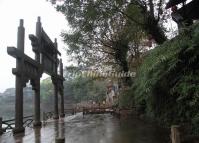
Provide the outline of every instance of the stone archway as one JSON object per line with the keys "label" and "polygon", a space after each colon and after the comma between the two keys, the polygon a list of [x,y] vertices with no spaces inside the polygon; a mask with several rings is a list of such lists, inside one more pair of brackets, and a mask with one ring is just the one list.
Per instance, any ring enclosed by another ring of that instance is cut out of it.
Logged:
{"label": "stone archway", "polygon": [[[8,54],[16,58],[16,68],[12,68],[12,73],[16,76],[15,89],[16,87],[15,104],[15,128],[12,133],[24,132],[23,121],[23,89],[26,85],[26,84],[30,79],[32,87],[34,91],[34,119],[33,126],[41,126],[40,109],[40,78],[44,72],[50,75],[54,86],[54,118],[57,119],[59,118],[58,105],[58,92],[61,97],[61,108],[60,117],[64,117],[64,111],[63,80],[64,82],[63,73],[63,67],[62,60],[58,59],[58,55],[62,55],[58,50],[57,41],[56,38],[53,43],[42,27],[41,21],[39,16],[36,24],[36,36],[32,34],[28,36],[31,41],[32,49],[35,54],[35,59],[31,58],[24,53],[24,41],[25,29],[23,26],[23,19],[20,20],[20,24],[18,28],[17,41],[17,48],[13,47],[8,47],[7,50]],[[58,64],[60,69],[60,73],[57,72]]]}

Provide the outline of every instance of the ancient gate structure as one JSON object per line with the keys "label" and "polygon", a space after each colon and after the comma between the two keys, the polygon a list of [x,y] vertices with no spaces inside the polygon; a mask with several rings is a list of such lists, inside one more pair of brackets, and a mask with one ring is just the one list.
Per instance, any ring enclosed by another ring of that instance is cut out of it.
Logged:
{"label": "ancient gate structure", "polygon": [[[30,82],[34,91],[34,119],[33,126],[41,126],[40,111],[40,78],[44,72],[50,75],[54,86],[54,119],[59,119],[58,104],[58,92],[61,97],[61,102],[60,107],[61,111],[60,113],[60,117],[64,117],[64,105],[63,80],[64,82],[63,73],[63,67],[62,60],[57,58],[59,54],[61,57],[61,53],[58,51],[57,40],[53,42],[51,40],[45,32],[43,28],[39,16],[36,24],[36,35],[30,34],[29,38],[31,41],[32,49],[35,54],[35,59],[31,58],[24,53],[24,41],[25,29],[23,26],[23,19],[20,20],[20,24],[18,28],[17,41],[17,48],[13,47],[8,47],[7,50],[8,54],[16,58],[16,68],[12,68],[12,72],[16,77],[16,81],[15,86],[16,90],[15,105],[15,127],[12,133],[24,132],[23,121],[23,89],[26,85],[26,84],[30,79]],[[60,73],[58,75],[58,65]]]}

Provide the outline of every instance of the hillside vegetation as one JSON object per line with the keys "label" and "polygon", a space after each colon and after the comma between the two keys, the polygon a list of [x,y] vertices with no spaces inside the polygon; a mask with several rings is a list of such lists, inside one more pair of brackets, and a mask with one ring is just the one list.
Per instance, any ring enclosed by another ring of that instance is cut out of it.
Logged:
{"label": "hillside vegetation", "polygon": [[199,110],[198,112],[199,106],[199,24],[195,24],[195,25],[187,29],[183,29],[180,35],[169,41],[168,41],[152,50],[150,52],[137,72],[137,75],[133,85],[130,91],[130,95],[134,101],[136,105],[145,105],[145,113],[150,117],[152,117],[162,122],[167,125],[185,123],[191,123],[193,128],[192,127],[192,132],[199,133]]}

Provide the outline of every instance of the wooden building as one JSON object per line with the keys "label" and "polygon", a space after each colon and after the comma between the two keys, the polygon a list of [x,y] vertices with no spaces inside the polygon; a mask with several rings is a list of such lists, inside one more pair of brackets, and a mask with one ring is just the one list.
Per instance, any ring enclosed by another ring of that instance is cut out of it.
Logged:
{"label": "wooden building", "polygon": [[[199,0],[193,0],[189,2],[186,0],[171,0],[167,3],[166,8],[167,9],[171,8],[172,10],[172,14],[171,14],[174,21],[179,24],[183,24],[182,23],[186,25],[187,26],[191,25],[191,23],[192,25],[194,20],[198,20],[199,18]],[[177,5],[182,4],[182,7],[178,9]]]}

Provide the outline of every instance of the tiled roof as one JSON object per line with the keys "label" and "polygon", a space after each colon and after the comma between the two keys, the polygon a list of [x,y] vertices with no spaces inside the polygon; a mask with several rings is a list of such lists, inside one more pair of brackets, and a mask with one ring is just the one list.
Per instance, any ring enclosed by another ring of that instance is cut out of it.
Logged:
{"label": "tiled roof", "polygon": [[185,2],[187,0],[171,0],[167,3],[166,8],[167,9],[178,4]]}

